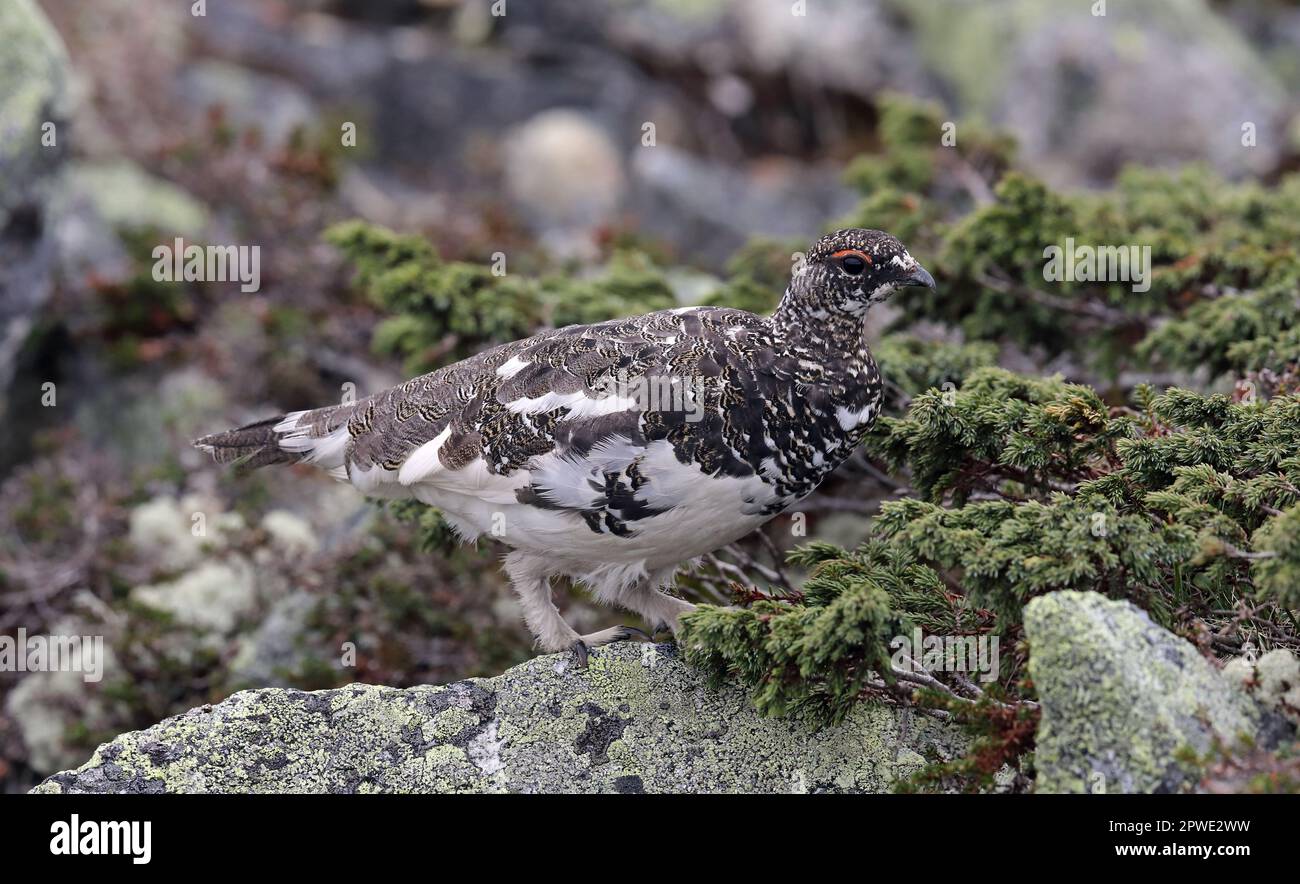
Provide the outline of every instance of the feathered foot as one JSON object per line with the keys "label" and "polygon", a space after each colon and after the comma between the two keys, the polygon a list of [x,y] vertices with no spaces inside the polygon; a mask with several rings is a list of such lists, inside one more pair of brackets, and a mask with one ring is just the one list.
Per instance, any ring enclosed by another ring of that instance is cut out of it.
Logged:
{"label": "feathered foot", "polygon": [[578,668],[587,668],[589,660],[589,652],[593,648],[619,641],[633,640],[653,642],[652,636],[640,629],[632,626],[620,625],[579,637],[572,647],[578,659]]}

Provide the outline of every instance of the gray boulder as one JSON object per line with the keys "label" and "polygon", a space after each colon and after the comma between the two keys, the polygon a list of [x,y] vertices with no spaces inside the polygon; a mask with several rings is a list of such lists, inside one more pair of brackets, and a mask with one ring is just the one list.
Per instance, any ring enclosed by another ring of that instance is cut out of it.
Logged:
{"label": "gray boulder", "polygon": [[[52,291],[52,270],[55,253],[52,237],[47,234],[46,204],[52,191],[52,180],[64,154],[66,103],[66,52],[53,28],[32,0],[11,0],[0,5],[0,417],[6,412],[7,391],[21,350],[33,327],[34,317]],[[53,124],[53,144],[43,144],[46,123]]]}
{"label": "gray boulder", "polygon": [[[40,178],[52,169],[61,150],[59,143],[67,136],[60,128],[66,113],[66,51],[53,28],[32,0],[12,0],[0,6],[0,212],[6,218],[31,198]],[[43,125],[51,122],[56,124],[53,145],[42,144]]]}
{"label": "gray boulder", "polygon": [[1263,711],[1190,644],[1153,623],[1144,611],[1127,602],[1113,601],[1095,593],[1066,591],[1035,598],[1025,609],[1025,631],[1030,643],[1029,670],[1043,706],[1035,756],[1037,792],[1171,792],[1193,785],[1199,780],[1198,764],[1191,763],[1189,751],[1204,757],[1218,740],[1230,748],[1246,738],[1268,744],[1280,722]]}
{"label": "gray boulder", "polygon": [[216,705],[201,707],[102,745],[82,768],[49,777],[35,792],[414,792],[883,792],[930,760],[949,759],[961,750],[962,738],[947,725],[906,710],[862,703],[841,726],[816,730],[800,719],[760,718],[742,691],[709,689],[699,673],[683,664],[672,645],[624,645],[596,650],[587,671],[575,669],[571,655],[543,655],[495,677],[401,690],[362,684],[312,693],[275,689],[240,692]]}
{"label": "gray boulder", "polygon": [[[890,0],[915,26],[917,44],[929,67],[946,82],[963,112],[1008,128],[1019,140],[1021,158],[1038,174],[1061,186],[1106,182],[1125,163],[1170,165],[1203,161],[1225,175],[1263,174],[1274,168],[1285,151],[1286,91],[1243,36],[1205,0],[1147,0],[1141,3],[1109,2],[1104,15],[1093,14],[1097,4],[1072,0],[1007,0],[997,3],[933,0],[924,3]],[[1243,124],[1253,124],[1254,146],[1243,145]]]}

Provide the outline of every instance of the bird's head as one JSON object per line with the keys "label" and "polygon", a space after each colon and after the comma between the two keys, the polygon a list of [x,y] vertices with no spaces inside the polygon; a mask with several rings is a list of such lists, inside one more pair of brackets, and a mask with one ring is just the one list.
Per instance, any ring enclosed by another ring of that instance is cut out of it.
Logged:
{"label": "bird's head", "polygon": [[861,316],[871,304],[885,300],[898,288],[908,286],[936,287],[933,278],[908,252],[899,240],[883,231],[857,228],[836,230],[820,238],[809,248],[802,265],[793,276],[788,297],[798,298],[805,313],[815,316],[821,313]]}

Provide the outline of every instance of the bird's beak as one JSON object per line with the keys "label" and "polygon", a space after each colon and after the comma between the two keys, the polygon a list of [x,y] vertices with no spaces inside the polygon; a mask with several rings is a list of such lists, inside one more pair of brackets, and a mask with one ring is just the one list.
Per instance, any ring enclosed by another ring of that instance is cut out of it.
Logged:
{"label": "bird's beak", "polygon": [[901,285],[906,286],[923,286],[934,290],[936,286],[934,279],[918,262],[911,271],[903,280]]}

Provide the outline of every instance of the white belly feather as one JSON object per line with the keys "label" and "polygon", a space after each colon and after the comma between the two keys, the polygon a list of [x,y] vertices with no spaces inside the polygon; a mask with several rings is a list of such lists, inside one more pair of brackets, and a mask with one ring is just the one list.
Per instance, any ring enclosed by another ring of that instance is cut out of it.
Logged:
{"label": "white belly feather", "polygon": [[[556,572],[580,576],[619,570],[643,574],[675,566],[743,537],[772,517],[762,512],[775,499],[771,488],[757,476],[741,478],[705,474],[697,464],[682,464],[675,456],[670,442],[660,440],[641,447],[621,438],[598,444],[586,457],[572,458],[553,453],[536,457],[526,468],[504,476],[489,471],[482,457],[457,470],[448,469],[438,454],[450,431],[445,431],[413,451],[397,470],[345,464],[346,426],[315,440],[300,431],[288,436],[281,443],[367,495],[386,498],[411,497],[441,509],[448,521],[467,541],[486,535],[515,548],[537,553],[556,563]],[[635,459],[644,482],[635,495],[659,513],[626,520],[626,534],[595,530],[576,510],[598,503],[602,472],[622,470]],[[547,498],[565,509],[518,502],[520,493],[536,483],[548,489]],[[285,430],[295,429],[296,413],[282,423]]]}
{"label": "white belly feather", "polygon": [[[559,476],[572,477],[561,491],[567,504],[596,498],[595,491],[584,484],[592,472],[583,461],[567,461],[553,454],[537,458],[529,470],[502,476],[491,475],[479,461],[461,470],[440,472],[409,488],[416,498],[441,509],[455,527],[470,539],[486,534],[508,545],[546,555],[584,569],[603,563],[642,564],[651,571],[678,564],[713,550],[751,532],[771,517],[760,512],[773,498],[769,487],[758,478],[709,477],[696,465],[677,462],[669,442],[654,442],[642,450],[641,472],[648,481],[643,490],[647,504],[664,512],[628,522],[629,535],[595,531],[578,513],[517,502],[517,494],[535,481],[554,487]],[[607,463],[598,457],[596,462],[603,468]]]}

